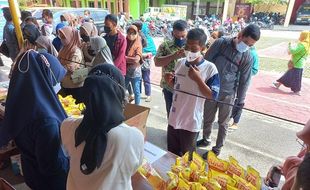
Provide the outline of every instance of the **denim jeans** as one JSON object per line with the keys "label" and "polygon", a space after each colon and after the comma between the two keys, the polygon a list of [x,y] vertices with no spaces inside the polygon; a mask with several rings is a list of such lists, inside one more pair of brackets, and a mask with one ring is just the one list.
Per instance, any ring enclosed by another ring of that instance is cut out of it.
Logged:
{"label": "denim jeans", "polygon": [[172,104],[173,98],[173,93],[168,90],[164,88],[163,91],[165,102],[166,104],[167,118],[169,118],[169,115]]}
{"label": "denim jeans", "polygon": [[[142,70],[142,78],[145,90],[145,95],[147,96],[151,96],[151,85],[150,81],[151,83],[150,78],[150,70]],[[142,89],[142,84],[141,86],[141,91]]]}
{"label": "denim jeans", "polygon": [[131,82],[131,86],[132,86],[135,98],[135,104],[138,105],[140,104],[140,100],[141,96],[140,91],[141,77],[137,77],[133,78],[125,77],[125,83],[127,90],[130,88],[130,85],[129,85]]}

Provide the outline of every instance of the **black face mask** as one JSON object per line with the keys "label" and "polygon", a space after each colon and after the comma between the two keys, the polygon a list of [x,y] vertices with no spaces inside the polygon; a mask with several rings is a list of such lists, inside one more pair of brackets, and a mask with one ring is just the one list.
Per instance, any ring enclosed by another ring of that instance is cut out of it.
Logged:
{"label": "black face mask", "polygon": [[112,31],[110,27],[106,26],[104,26],[104,31],[107,35],[108,34]]}
{"label": "black face mask", "polygon": [[96,54],[96,52],[94,50],[88,49],[88,54],[92,56],[95,56]]}
{"label": "black face mask", "polygon": [[82,40],[85,42],[89,42],[90,41],[90,37],[86,35],[81,35]]}

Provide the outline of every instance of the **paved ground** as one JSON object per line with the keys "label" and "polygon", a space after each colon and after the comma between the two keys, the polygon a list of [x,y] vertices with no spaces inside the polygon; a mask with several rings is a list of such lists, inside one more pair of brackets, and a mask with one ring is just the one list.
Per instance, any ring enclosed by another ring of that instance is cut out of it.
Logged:
{"label": "paved ground", "polygon": [[[225,146],[220,156],[222,158],[227,159],[230,154],[237,158],[242,166],[252,165],[264,176],[271,165],[281,163],[288,156],[295,155],[299,151],[301,147],[296,141],[296,132],[302,129],[302,126],[256,113],[245,111],[240,124],[240,129],[228,135]],[[305,97],[310,93],[310,83],[308,79],[304,79],[303,86],[302,96],[297,96],[290,94],[288,89],[282,88],[279,90],[274,89],[270,86],[272,82],[280,76],[277,74],[265,72],[260,72],[260,74],[254,77],[247,98],[247,108],[283,117],[284,118],[303,122],[308,119],[310,110],[310,99]],[[147,140],[166,150],[166,128],[167,124],[164,101],[160,88],[155,85],[152,88],[152,103],[147,103],[143,102],[142,104],[151,108],[151,112],[147,124],[148,129]],[[152,67],[152,82],[158,85],[161,72],[159,68]],[[217,126],[215,123],[212,135],[213,141],[216,137],[217,131]],[[6,67],[1,67],[0,70],[4,72],[8,72],[9,66],[8,62]],[[27,190],[23,184],[16,187],[20,190]],[[0,177],[7,177],[7,173],[0,172]],[[199,149],[197,152],[202,153],[207,149]],[[276,31],[271,34],[276,36]],[[277,35],[285,35],[282,32]],[[292,33],[293,34],[298,36],[298,34]]]}
{"label": "paved ground", "polygon": [[[258,114],[251,112],[245,111],[242,119],[240,123],[240,129],[228,134],[225,145],[220,156],[220,157],[226,160],[230,154],[237,158],[243,167],[251,165],[257,169],[263,177],[273,164],[281,164],[285,158],[291,155],[295,155],[300,150],[301,146],[296,141],[296,132],[302,129],[302,126],[281,120]],[[167,143],[166,139],[167,127],[167,123],[164,100],[160,87],[152,86],[152,102],[148,103],[142,102],[143,105],[152,108],[147,123],[147,140],[166,150]],[[217,125],[215,122],[212,134],[213,144],[217,135]],[[206,150],[212,148],[210,147],[198,149],[198,153],[204,153]]]}
{"label": "paved ground", "polygon": [[[310,98],[306,95],[310,94],[310,80],[305,78],[303,79],[302,84],[302,91],[301,96],[293,95],[289,89],[282,86],[279,90],[275,89],[271,86],[273,81],[277,80],[285,71],[281,74],[268,72],[269,71],[259,71],[258,75],[253,78],[252,82],[247,94],[246,103],[245,108],[278,117],[296,122],[302,123],[306,123],[309,118],[310,108]],[[283,43],[280,43],[264,49],[258,51],[259,56],[289,60],[289,57],[287,53],[287,44]],[[278,31],[262,30],[262,36],[269,37],[286,38],[291,39],[295,41],[299,36],[299,32],[289,31]],[[160,81],[161,75],[161,68],[155,67],[153,64],[151,75],[152,83],[158,85]],[[156,45],[158,46],[162,39],[155,39]]]}
{"label": "paved ground", "polygon": [[309,30],[310,26],[308,25],[290,25],[287,27],[282,26],[284,25],[275,25],[274,30],[277,31],[298,31]]}

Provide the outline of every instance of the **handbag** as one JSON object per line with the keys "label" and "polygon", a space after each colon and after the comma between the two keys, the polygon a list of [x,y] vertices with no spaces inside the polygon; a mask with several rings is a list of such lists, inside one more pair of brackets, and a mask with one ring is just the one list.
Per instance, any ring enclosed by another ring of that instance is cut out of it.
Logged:
{"label": "handbag", "polygon": [[289,59],[288,64],[288,70],[289,70],[294,68],[294,65],[291,59],[290,61]]}
{"label": "handbag", "polygon": [[0,46],[0,53],[7,57],[10,57],[9,53],[9,49],[6,43],[6,41],[3,41]]}
{"label": "handbag", "polygon": [[71,76],[71,79],[74,84],[78,84],[84,82],[87,77],[89,72],[91,68],[90,68],[84,67],[86,68],[80,68],[74,71]]}
{"label": "handbag", "polygon": [[152,61],[151,59],[144,59],[142,65],[141,64],[141,69],[145,71],[146,70],[150,70]]}
{"label": "handbag", "polygon": [[[290,59],[288,62],[288,70],[293,69],[294,68],[294,64],[292,60]],[[306,53],[302,55],[298,60],[298,61],[295,62],[298,63],[306,54]]]}

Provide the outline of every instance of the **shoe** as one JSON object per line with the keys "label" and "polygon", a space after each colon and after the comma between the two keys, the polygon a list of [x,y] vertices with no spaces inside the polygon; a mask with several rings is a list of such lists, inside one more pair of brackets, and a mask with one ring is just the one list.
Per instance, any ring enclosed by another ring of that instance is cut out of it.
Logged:
{"label": "shoe", "polygon": [[128,98],[128,102],[131,103],[133,100],[134,102],[134,96],[132,95],[131,94]]}
{"label": "shoe", "polygon": [[145,95],[141,96],[141,99],[147,99],[148,96],[143,96]]}
{"label": "shoe", "polygon": [[210,145],[211,143],[211,142],[205,139],[202,139],[196,142],[196,144],[197,147],[206,147]]}
{"label": "shoe", "polygon": [[145,102],[151,102],[151,96],[147,96]]}
{"label": "shoe", "polygon": [[239,128],[237,124],[238,123],[234,123],[228,127],[229,132],[230,131],[234,131],[238,129]]}
{"label": "shoe", "polygon": [[273,88],[274,87],[277,89],[279,89],[280,85],[280,83],[276,82],[271,83],[273,84]]}
{"label": "shoe", "polygon": [[295,92],[292,92],[296,95],[301,96],[301,92],[299,91]]}
{"label": "shoe", "polygon": [[205,152],[202,156],[203,159],[207,160],[208,158],[208,153],[211,151],[217,156],[221,153],[219,152],[220,151],[216,152],[212,149],[213,150],[208,151]]}

